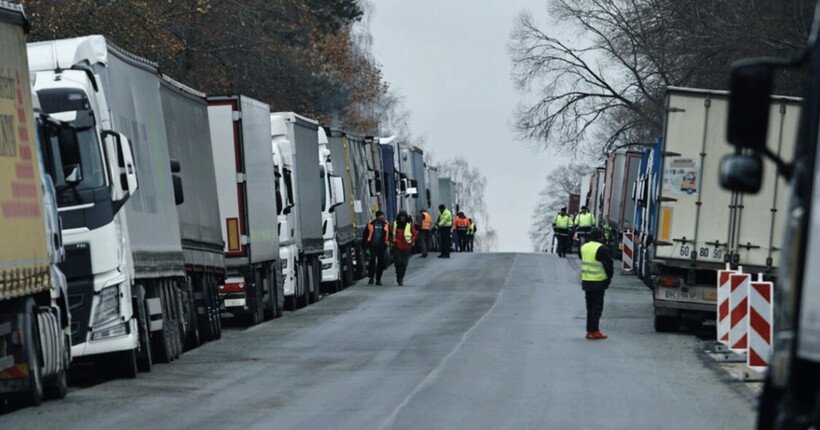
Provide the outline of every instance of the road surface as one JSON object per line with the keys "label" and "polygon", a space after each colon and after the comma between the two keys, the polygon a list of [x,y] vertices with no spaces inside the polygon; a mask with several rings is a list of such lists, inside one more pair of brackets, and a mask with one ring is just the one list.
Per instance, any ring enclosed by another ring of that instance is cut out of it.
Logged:
{"label": "road surface", "polygon": [[228,331],[221,340],[205,345],[134,380],[113,380],[86,388],[73,387],[65,401],[49,401],[41,407],[23,409],[0,416],[0,428],[5,429],[248,429],[694,429],[753,428],[754,410],[741,391],[700,358],[699,339],[690,334],[656,334],[653,329],[650,291],[629,277],[617,278],[607,293],[601,329],[611,337],[603,341],[584,340],[585,312],[577,258],[561,259],[545,254],[454,254],[450,260],[412,258],[404,287],[395,286],[392,268],[385,273],[385,287],[369,286],[362,282],[309,307],[249,329]]}

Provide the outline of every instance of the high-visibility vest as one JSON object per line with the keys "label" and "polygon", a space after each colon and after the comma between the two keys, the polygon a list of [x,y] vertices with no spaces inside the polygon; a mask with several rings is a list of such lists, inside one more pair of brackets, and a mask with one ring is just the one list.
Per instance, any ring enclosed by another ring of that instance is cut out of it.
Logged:
{"label": "high-visibility vest", "polygon": [[457,217],[454,222],[454,226],[456,227],[456,230],[466,230],[469,226],[469,222],[467,218],[465,217],[466,218]]}
{"label": "high-visibility vest", "polygon": [[[369,221],[368,224],[368,229],[369,233],[368,235],[367,242],[370,243],[372,239],[374,230],[373,221]],[[388,232],[388,227],[387,222],[384,222],[383,231],[384,229],[384,243],[387,244],[389,243]]]}
{"label": "high-visibility vest", "polygon": [[441,213],[439,218],[438,225],[440,227],[452,227],[453,223],[453,218],[452,214],[449,209],[445,208],[443,212]]}
{"label": "high-visibility vest", "polygon": [[595,258],[598,250],[602,245],[600,242],[590,241],[583,245],[581,249],[581,277],[582,281],[596,281],[598,282],[607,280],[607,276],[603,264]]}
{"label": "high-visibility vest", "polygon": [[[404,228],[404,236],[405,240],[408,244],[413,242],[412,241],[412,234],[411,223],[407,222]],[[397,224],[396,222],[393,222],[393,226],[392,230],[394,239],[394,241],[396,240]]]}
{"label": "high-visibility vest", "polygon": [[559,214],[554,217],[553,222],[554,225],[559,228],[569,228],[572,224],[572,220],[570,216],[566,214]]}
{"label": "high-visibility vest", "polygon": [[422,215],[423,219],[422,220],[421,229],[424,230],[431,230],[432,228],[432,216],[428,213],[423,211]]}
{"label": "high-visibility vest", "polygon": [[468,217],[469,227],[467,233],[470,236],[474,235],[476,230],[476,226],[474,222],[470,219]]}
{"label": "high-visibility vest", "polygon": [[575,219],[575,225],[582,227],[590,227],[595,225],[595,218],[593,214],[588,212],[586,213],[582,213],[577,215]]}

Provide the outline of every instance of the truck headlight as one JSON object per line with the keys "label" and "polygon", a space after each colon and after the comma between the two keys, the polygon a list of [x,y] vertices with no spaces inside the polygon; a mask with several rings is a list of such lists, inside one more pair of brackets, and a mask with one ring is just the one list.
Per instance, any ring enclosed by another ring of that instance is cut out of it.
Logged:
{"label": "truck headlight", "polygon": [[130,326],[128,321],[124,323],[119,324],[100,330],[95,330],[92,336],[91,340],[97,340],[105,338],[115,337],[122,336],[129,334],[130,330],[129,331]]}
{"label": "truck headlight", "polygon": [[324,250],[322,257],[324,259],[328,259],[333,258],[334,254],[334,253],[333,249],[327,249],[329,250]]}
{"label": "truck headlight", "polygon": [[119,309],[119,285],[115,285],[102,289],[99,295],[99,300],[95,309],[92,327],[96,328],[101,327],[118,319],[120,314]]}

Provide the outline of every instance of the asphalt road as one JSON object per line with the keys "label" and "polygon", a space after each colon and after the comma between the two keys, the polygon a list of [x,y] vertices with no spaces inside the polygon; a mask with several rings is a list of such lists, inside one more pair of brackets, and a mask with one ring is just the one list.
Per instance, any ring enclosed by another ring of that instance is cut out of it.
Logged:
{"label": "asphalt road", "polygon": [[725,379],[700,357],[698,338],[690,334],[656,334],[652,328],[650,291],[630,278],[617,278],[607,294],[601,329],[611,337],[604,341],[584,340],[584,302],[578,279],[578,260],[537,254],[454,254],[450,260],[413,258],[403,288],[394,285],[392,268],[385,275],[386,285],[378,288],[362,282],[309,307],[249,329],[227,331],[222,340],[205,345],[134,380],[113,380],[87,388],[73,388],[65,400],[0,415],[0,429],[283,429],[752,429],[755,411],[741,390]]}

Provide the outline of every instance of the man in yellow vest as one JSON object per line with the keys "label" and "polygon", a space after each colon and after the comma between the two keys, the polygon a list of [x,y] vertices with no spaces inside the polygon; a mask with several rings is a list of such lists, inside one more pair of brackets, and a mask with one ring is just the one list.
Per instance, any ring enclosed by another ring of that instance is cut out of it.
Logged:
{"label": "man in yellow vest", "polygon": [[430,245],[432,237],[432,225],[433,223],[432,216],[424,209],[419,210],[421,223],[419,227],[419,242],[422,254],[420,258],[426,258],[428,255],[428,249]]}
{"label": "man in yellow vest", "polygon": [[574,220],[574,225],[576,228],[576,233],[578,241],[579,252],[580,254],[580,249],[588,239],[589,230],[596,225],[596,220],[594,215],[590,213],[586,206],[582,206],[579,214],[577,214]]}
{"label": "man in yellow vest", "polygon": [[453,216],[450,210],[444,205],[440,203],[439,208],[440,214],[437,223],[440,236],[440,250],[441,252],[438,258],[450,258],[451,246],[452,248],[451,239],[451,232],[453,224]]}
{"label": "man in yellow vest", "polygon": [[468,218],[470,225],[467,232],[467,240],[468,252],[474,252],[474,243],[475,235],[477,227],[474,221],[470,218]]}
{"label": "man in yellow vest", "polygon": [[573,224],[572,218],[566,213],[567,207],[562,207],[557,215],[552,220],[553,231],[557,241],[557,250],[556,252],[560,258],[565,258],[567,249],[570,230]]}
{"label": "man in yellow vest", "polygon": [[598,228],[592,228],[589,233],[588,242],[581,247],[581,275],[582,287],[585,292],[586,300],[587,318],[586,327],[587,333],[586,338],[596,340],[608,338],[599,329],[599,323],[604,304],[604,296],[613,275],[613,264],[612,257],[608,248],[602,244],[603,238],[603,232]]}

